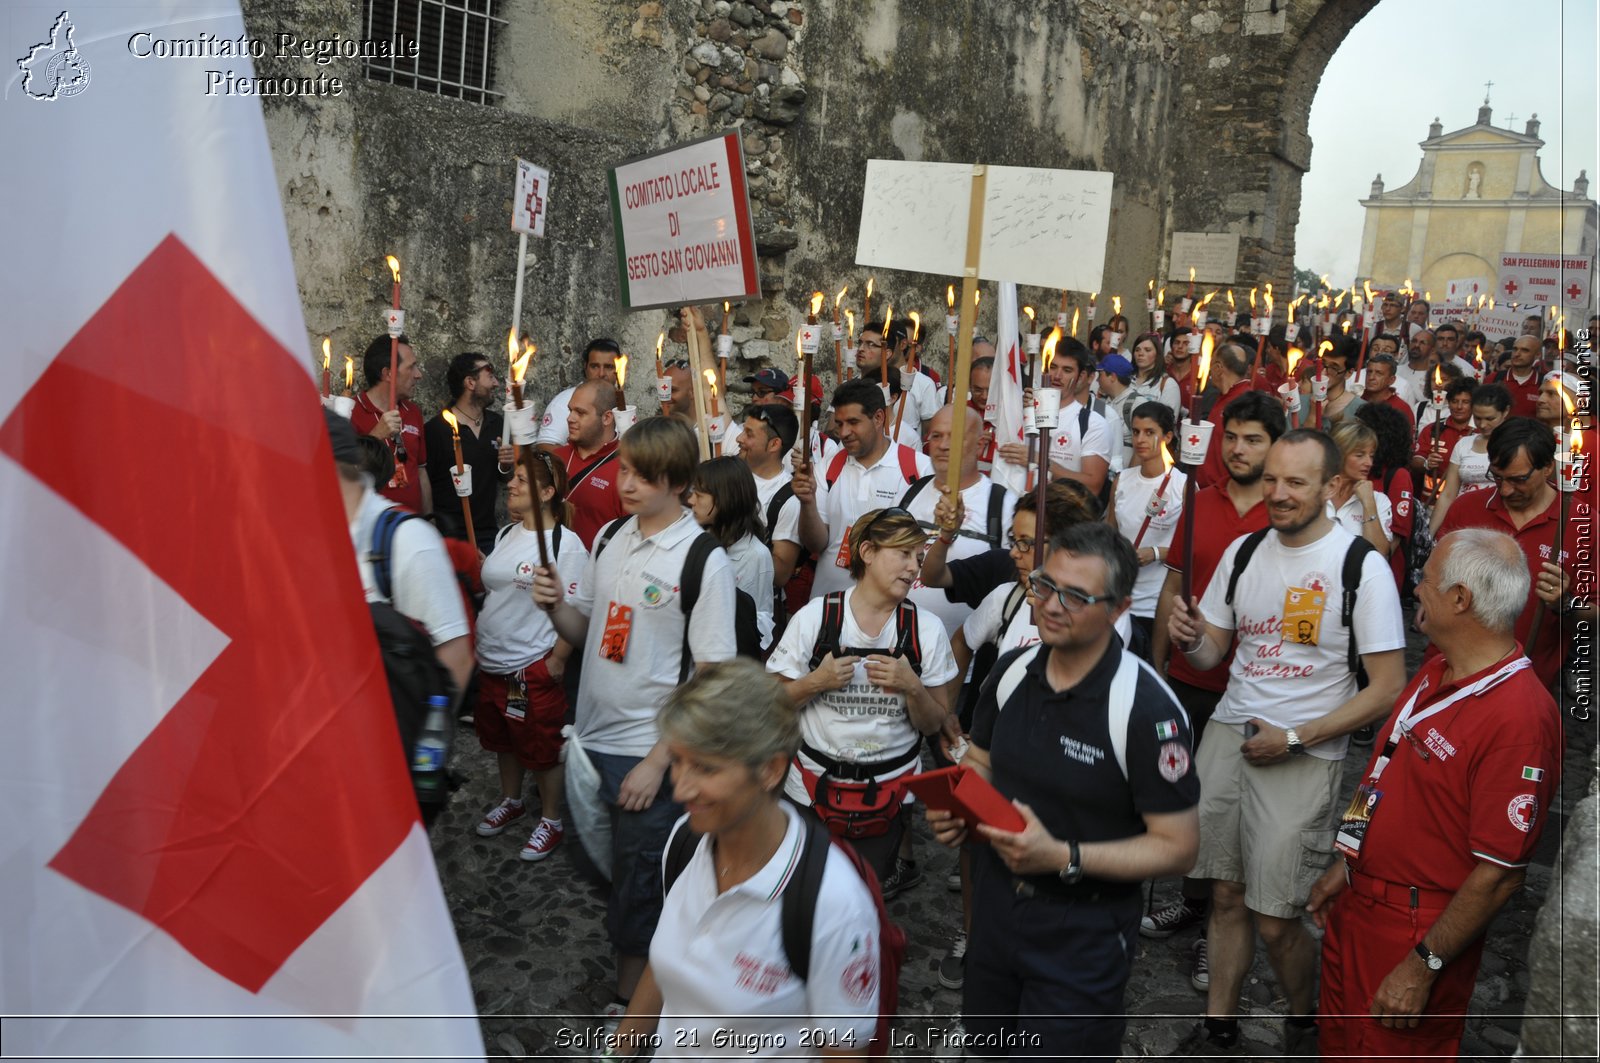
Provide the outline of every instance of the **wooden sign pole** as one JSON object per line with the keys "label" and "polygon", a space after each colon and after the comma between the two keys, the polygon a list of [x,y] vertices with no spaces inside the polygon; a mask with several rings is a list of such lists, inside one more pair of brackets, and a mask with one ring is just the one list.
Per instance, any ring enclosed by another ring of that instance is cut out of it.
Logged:
{"label": "wooden sign pole", "polygon": [[691,317],[686,329],[686,337],[689,359],[693,401],[701,461],[708,461],[711,456],[710,426],[707,416],[709,405],[705,390],[706,382],[703,376],[703,356],[700,348],[699,337],[700,331]]}
{"label": "wooden sign pole", "polygon": [[975,323],[977,288],[988,168],[983,163],[972,167],[968,226],[962,290],[957,352],[948,394],[956,413],[952,420],[951,459],[948,472],[947,497],[953,506],[959,497],[961,486],[961,463],[966,425],[965,409],[969,390],[972,361],[972,336]]}

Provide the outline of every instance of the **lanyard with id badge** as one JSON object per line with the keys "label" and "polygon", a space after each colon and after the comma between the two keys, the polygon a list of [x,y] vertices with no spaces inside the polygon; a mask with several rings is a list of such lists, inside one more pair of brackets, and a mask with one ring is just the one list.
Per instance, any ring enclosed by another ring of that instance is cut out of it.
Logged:
{"label": "lanyard with id badge", "polygon": [[1467,698],[1478,696],[1520,671],[1532,665],[1524,654],[1482,679],[1434,703],[1420,713],[1415,712],[1418,701],[1429,688],[1431,680],[1425,679],[1397,716],[1390,735],[1366,779],[1356,790],[1339,826],[1334,846],[1350,860],[1358,856],[1374,813],[1383,796],[1377,785],[1383,772],[1398,749],[1400,741],[1406,741],[1423,761],[1430,760],[1432,755],[1415,731],[1416,725]]}

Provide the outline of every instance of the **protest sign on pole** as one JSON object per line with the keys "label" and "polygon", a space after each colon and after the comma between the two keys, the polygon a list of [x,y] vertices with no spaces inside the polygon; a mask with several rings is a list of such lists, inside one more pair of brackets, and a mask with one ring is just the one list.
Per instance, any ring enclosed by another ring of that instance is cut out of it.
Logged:
{"label": "protest sign on pole", "polygon": [[[511,330],[514,339],[521,336],[521,318],[527,251],[527,239],[530,234],[542,238],[544,234],[549,193],[550,172],[519,157],[516,161],[516,182],[514,192],[511,228],[519,234]],[[509,444],[511,419],[507,417],[501,446]],[[517,343],[513,340],[511,355],[515,359]]]}
{"label": "protest sign on pole", "polygon": [[1590,295],[1590,278],[1594,261],[1592,256],[1514,252],[1505,252],[1500,255],[1497,288],[1493,296],[1497,302],[1546,307],[1554,305],[1581,308],[1588,306]]}
{"label": "protest sign on pole", "polygon": [[748,201],[742,143],[738,131],[680,145],[611,167],[608,173],[621,302],[626,309],[636,310],[759,296],[754,229]]}

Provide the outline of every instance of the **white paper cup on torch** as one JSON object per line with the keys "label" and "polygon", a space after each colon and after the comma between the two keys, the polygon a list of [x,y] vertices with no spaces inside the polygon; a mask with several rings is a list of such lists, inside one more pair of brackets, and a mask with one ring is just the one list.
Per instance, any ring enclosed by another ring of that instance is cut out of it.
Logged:
{"label": "white paper cup on torch", "polygon": [[1036,428],[1042,430],[1052,430],[1057,426],[1061,397],[1060,392],[1054,388],[1045,387],[1033,390],[1033,421]]}
{"label": "white paper cup on torch", "polygon": [[1580,451],[1562,450],[1556,453],[1556,466],[1558,487],[1561,492],[1572,493],[1578,490],[1583,480],[1587,455]]}
{"label": "white paper cup on torch", "polygon": [[880,382],[879,387],[883,394],[886,406],[892,405],[893,400],[891,388],[889,384]]}
{"label": "white paper cup on torch", "polygon": [[1358,396],[1364,394],[1367,371],[1363,369],[1349,373],[1346,382],[1346,390]]}
{"label": "white paper cup on torch", "polygon": [[1312,397],[1315,402],[1326,402],[1329,388],[1326,376],[1319,374],[1312,377],[1311,390]]}
{"label": "white paper cup on torch", "polygon": [[630,405],[621,410],[612,410],[614,421],[614,431],[619,438],[638,421],[637,406]]}
{"label": "white paper cup on torch", "polygon": [[388,335],[392,338],[399,338],[404,331],[404,325],[405,313],[403,309],[395,308],[389,308],[384,311],[384,327]]}
{"label": "white paper cup on torch", "polygon": [[1193,301],[1190,297],[1185,297],[1180,300],[1180,308],[1182,312],[1187,313],[1193,308]]}
{"label": "white paper cup on torch", "polygon": [[707,415],[708,437],[713,444],[720,444],[730,428],[730,419],[726,413],[719,412],[717,415]]}
{"label": "white paper cup on torch", "polygon": [[1064,311],[1058,311],[1056,318],[1056,325],[1065,333],[1068,328],[1069,320],[1067,313]]}
{"label": "white paper cup on torch", "polygon": [[531,445],[537,441],[537,426],[533,404],[525,401],[519,410],[512,401],[506,404],[504,415],[510,430],[512,441],[518,445]]}
{"label": "white paper cup on torch", "polygon": [[1041,350],[1041,334],[1036,332],[1024,333],[1025,352],[1030,358],[1039,355]]}
{"label": "white paper cup on torch", "polygon": [[1292,345],[1297,339],[1300,327],[1299,323],[1292,320],[1286,323],[1285,332],[1285,342]]}
{"label": "white paper cup on torch", "polygon": [[814,355],[819,351],[821,336],[821,324],[811,324],[807,323],[801,325],[799,331],[799,339],[801,353]]}
{"label": "white paper cup on torch", "polygon": [[1159,331],[1164,328],[1166,315],[1165,310],[1157,309],[1153,311],[1153,323],[1155,331]]}
{"label": "white paper cup on torch", "polygon": [[723,334],[719,334],[716,339],[716,356],[722,359],[727,359],[732,356],[733,340],[731,335]]}
{"label": "white paper cup on torch", "polygon": [[1105,334],[1112,351],[1120,351],[1124,335],[1119,332],[1109,332]]}
{"label": "white paper cup on torch", "polygon": [[344,396],[331,396],[330,403],[332,410],[339,415],[349,419],[352,415],[355,405],[354,397]]}
{"label": "white paper cup on torch", "polygon": [[949,336],[954,337],[958,335],[959,315],[947,314],[945,319],[946,329]]}
{"label": "white paper cup on torch", "polygon": [[1191,331],[1187,336],[1188,351],[1192,355],[1200,353],[1202,347],[1203,335],[1203,331]]}
{"label": "white paper cup on torch", "polygon": [[1204,463],[1208,453],[1210,440],[1214,427],[1209,421],[1195,422],[1189,419],[1179,423],[1180,451],[1180,462],[1188,466],[1197,467]]}
{"label": "white paper cup on torch", "polygon": [[670,377],[666,376],[655,377],[655,392],[656,396],[660,402],[665,403],[671,401],[672,395],[672,381]]}
{"label": "white paper cup on torch", "polygon": [[1285,411],[1290,414],[1298,413],[1301,407],[1300,392],[1297,384],[1291,382],[1278,386],[1277,392]]}
{"label": "white paper cup on torch", "polygon": [[457,467],[453,466],[450,469],[450,476],[456,495],[463,498],[471,497],[472,492],[472,466]]}
{"label": "white paper cup on torch", "polygon": [[903,391],[910,391],[918,374],[917,370],[903,367],[899,371]]}

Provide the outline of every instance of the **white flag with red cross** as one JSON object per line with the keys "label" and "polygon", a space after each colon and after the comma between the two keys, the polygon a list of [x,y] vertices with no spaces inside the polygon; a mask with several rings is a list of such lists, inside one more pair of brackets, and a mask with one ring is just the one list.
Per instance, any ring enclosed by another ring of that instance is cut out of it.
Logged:
{"label": "white flag with red cross", "polygon": [[[994,427],[996,444],[1025,443],[1023,412],[1025,359],[1018,327],[1018,294],[1015,282],[1004,281],[999,284],[995,365],[991,377],[988,417]],[[990,476],[994,481],[1019,493],[1027,489],[1027,471],[1025,467],[1001,460],[997,451]]]}
{"label": "white flag with red cross", "polygon": [[208,93],[208,68],[252,78],[249,60],[137,57],[132,39],[239,40],[246,32],[236,0],[101,3],[80,9],[10,0],[1,32],[10,71],[0,102],[0,136],[8,148],[0,182],[5,391],[0,401],[0,719],[6,746],[5,820],[0,829],[0,1002],[7,1052],[91,1057],[482,1056],[469,982],[412,793],[328,447],[261,107],[257,98]]}

